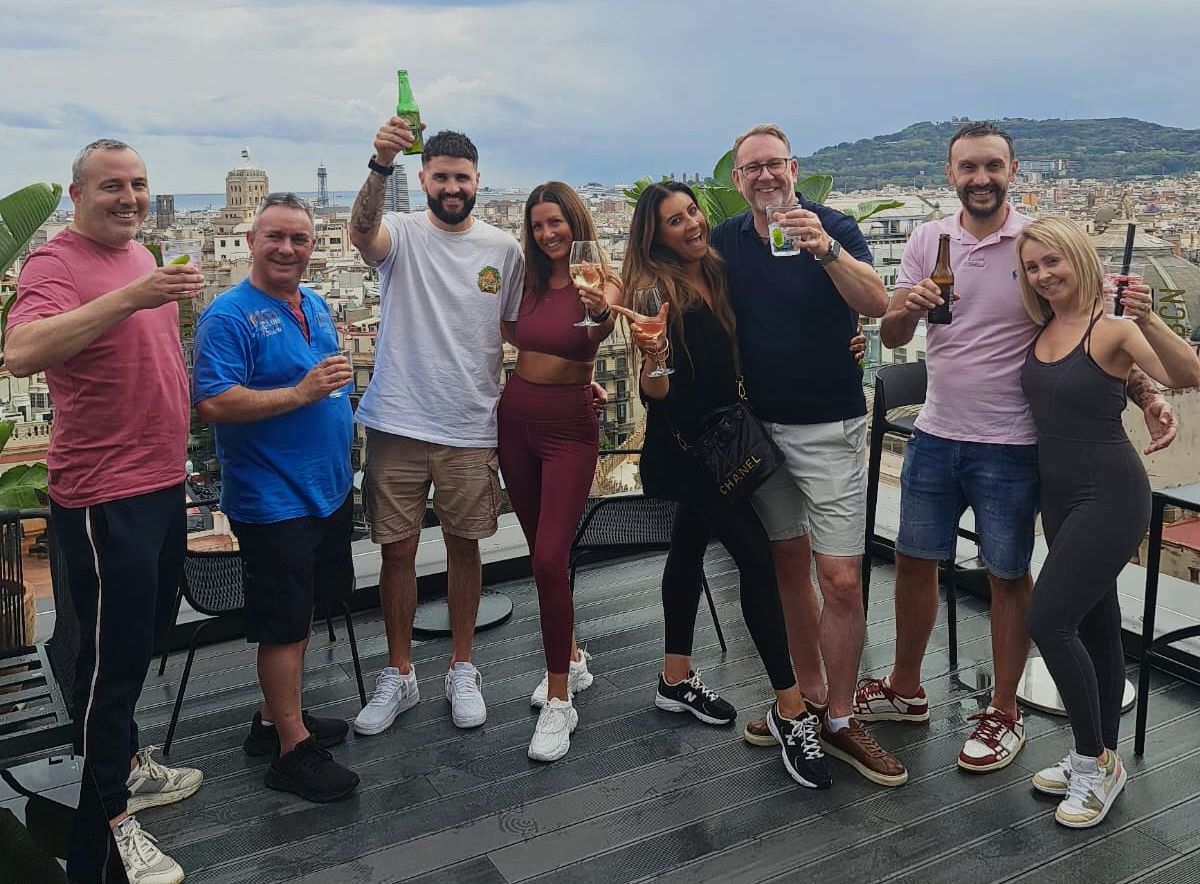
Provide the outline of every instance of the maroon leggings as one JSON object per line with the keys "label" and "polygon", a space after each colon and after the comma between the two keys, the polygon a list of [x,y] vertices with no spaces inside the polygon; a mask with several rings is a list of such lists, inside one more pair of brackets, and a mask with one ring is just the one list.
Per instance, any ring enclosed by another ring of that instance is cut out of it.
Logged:
{"label": "maroon leggings", "polygon": [[591,488],[598,456],[599,422],[592,408],[593,394],[590,385],[548,385],[529,382],[514,375],[507,382],[498,407],[498,453],[507,491],[528,543],[539,600],[542,633],[548,673],[568,673],[573,629],[573,605],[568,578],[568,562],[570,546]]}

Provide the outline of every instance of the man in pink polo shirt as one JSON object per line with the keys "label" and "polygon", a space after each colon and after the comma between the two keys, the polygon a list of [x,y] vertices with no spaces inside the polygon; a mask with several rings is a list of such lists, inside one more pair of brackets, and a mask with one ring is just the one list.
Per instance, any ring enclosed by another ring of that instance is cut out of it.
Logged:
{"label": "man in pink polo shirt", "polygon": [[72,881],[104,881],[119,859],[129,879],[144,884],[167,884],[183,880],[183,871],[140,829],[133,812],[177,801],[197,791],[203,779],[199,770],[166,768],[139,745],[134,712],[158,634],[168,627],[181,574],[186,534],[184,484],[189,410],[188,381],[179,338],[178,302],[199,295],[205,282],[199,268],[185,265],[157,268],[152,254],[134,238],[148,211],[149,193],[146,170],[140,156],[125,143],[107,139],[88,144],[76,158],[69,192],[76,209],[72,225],[29,256],[19,276],[17,298],[8,318],[4,355],[6,368],[20,378],[44,371],[55,409],[48,460],[52,520],[68,565],[69,587],[82,630],[73,701],[77,751],[85,757],[80,799],[70,843],[67,872]]}
{"label": "man in pink polo shirt", "polygon": [[[892,349],[908,343],[931,307],[944,303],[931,279],[940,235],[949,233],[955,284],[952,324],[926,328],[927,395],[902,465],[900,526],[896,544],[896,659],[889,677],[861,681],[855,695],[854,714],[862,720],[928,721],[929,709],[919,669],[936,618],[938,561],[952,558],[959,518],[971,506],[990,585],[994,690],[986,711],[972,717],[976,724],[959,755],[958,766],[971,772],[986,772],[1008,766],[1024,743],[1024,726],[1015,691],[1029,651],[1025,614],[1032,587],[1030,568],[1038,503],[1037,434],[1020,383],[1020,369],[1038,329],[1022,307],[1018,286],[1017,236],[1030,219],[1013,210],[1005,198],[1018,166],[1010,136],[992,123],[971,123],[960,128],[950,141],[946,171],[963,207],[953,216],[918,226],[906,246],[894,295],[881,322],[881,342]],[[1130,397],[1144,408],[1156,448],[1165,447],[1175,435],[1174,417],[1148,377],[1136,370],[1129,383]]]}

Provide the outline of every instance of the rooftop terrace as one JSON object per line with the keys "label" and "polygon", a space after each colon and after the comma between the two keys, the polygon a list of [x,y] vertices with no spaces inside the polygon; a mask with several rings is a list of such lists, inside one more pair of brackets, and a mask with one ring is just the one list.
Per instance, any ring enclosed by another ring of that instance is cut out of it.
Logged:
{"label": "rooftop terrace", "polygon": [[[750,882],[814,880],[825,882],[1128,882],[1172,884],[1200,881],[1200,688],[1155,672],[1146,755],[1132,755],[1132,713],[1123,719],[1123,756],[1131,773],[1127,790],[1102,826],[1071,832],[1053,823],[1054,800],[1033,792],[1028,777],[1064,754],[1069,734],[1065,719],[1027,712],[1028,744],[1011,767],[982,777],[962,773],[953,764],[974,712],[981,710],[991,682],[986,604],[970,596],[959,598],[960,667],[950,670],[944,621],[933,634],[923,673],[932,713],[928,726],[876,725],[873,733],[911,769],[911,783],[894,791],[877,787],[836,761],[834,789],[819,793],[798,788],[785,776],[776,751],[747,746],[739,729],[769,703],[770,689],[740,615],[735,567],[721,548],[712,548],[705,566],[730,648],[722,658],[708,614],[699,615],[694,656],[707,681],[740,709],[737,726],[717,729],[652,707],[662,641],[659,583],[662,555],[624,560],[582,571],[575,591],[579,641],[593,654],[594,686],[577,698],[581,722],[566,759],[548,766],[529,761],[524,753],[536,718],[527,700],[543,669],[535,589],[528,578],[500,585],[515,603],[511,620],[477,636],[475,659],[483,672],[489,719],[478,731],[461,732],[450,723],[440,684],[450,655],[448,639],[425,641],[415,649],[423,700],[382,736],[350,739],[334,753],[363,776],[358,794],[343,803],[319,806],[262,787],[263,764],[244,756],[240,744],[258,700],[253,647],[236,640],[201,649],[170,762],[203,768],[206,784],[192,799],[139,816],[187,872],[189,882],[595,882]],[[305,705],[323,714],[352,717],[358,707],[348,644],[317,632],[307,659]],[[874,569],[863,673],[885,673],[893,654],[892,568],[881,564]],[[183,660],[177,653],[161,679],[152,668],[138,712],[145,742],[162,742]],[[378,611],[358,615],[356,626],[364,666],[371,675],[384,664],[386,645]],[[0,791],[0,801],[20,814],[22,801]],[[70,786],[49,793],[70,801]]]}

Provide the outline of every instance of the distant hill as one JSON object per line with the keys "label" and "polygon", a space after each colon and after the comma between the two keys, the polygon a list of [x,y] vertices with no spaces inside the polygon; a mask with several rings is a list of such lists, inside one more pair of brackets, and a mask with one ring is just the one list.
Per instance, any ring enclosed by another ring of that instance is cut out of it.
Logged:
{"label": "distant hill", "polygon": [[[1014,139],[1018,160],[1067,160],[1071,177],[1127,180],[1140,176],[1178,175],[1200,169],[1200,130],[1173,128],[1129,118],[1048,120],[1010,119],[997,121]],[[836,189],[843,191],[873,188],[888,184],[911,185],[923,169],[925,180],[935,184],[943,182],[947,142],[961,124],[920,122],[895,133],[824,148],[800,160],[801,174],[827,173],[834,176]]]}

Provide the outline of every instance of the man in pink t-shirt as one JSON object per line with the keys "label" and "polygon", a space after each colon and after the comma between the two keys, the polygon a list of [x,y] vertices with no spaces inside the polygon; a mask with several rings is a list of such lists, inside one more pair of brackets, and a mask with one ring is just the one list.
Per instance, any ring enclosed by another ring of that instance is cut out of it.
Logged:
{"label": "man in pink t-shirt", "polygon": [[141,829],[132,814],[139,809],[175,802],[197,791],[203,778],[199,770],[165,768],[139,746],[133,714],[158,635],[169,626],[181,574],[186,536],[184,472],[189,414],[188,382],[179,338],[178,301],[199,295],[205,282],[199,268],[183,265],[158,268],[152,254],[134,238],[148,211],[149,193],[145,167],[139,155],[122,142],[107,139],[87,145],[76,158],[69,192],[76,209],[71,227],[31,253],[21,269],[16,300],[8,318],[4,353],[6,369],[21,377],[44,371],[55,409],[48,459],[52,525],[67,562],[70,593],[81,625],[73,705],[77,750],[85,758],[79,805],[70,842],[67,872],[71,880],[102,880],[107,865],[118,855],[130,880],[181,881],[184,873]]}
{"label": "man in pink t-shirt", "polygon": [[[1029,219],[1012,209],[1006,195],[1018,168],[1010,136],[991,123],[969,123],[950,140],[946,173],[963,207],[951,217],[919,226],[906,245],[895,292],[881,324],[881,342],[892,349],[908,343],[930,308],[944,303],[931,279],[940,235],[948,233],[955,288],[952,323],[926,327],[927,393],[902,469],[900,526],[896,542],[896,660],[890,676],[860,681],[853,710],[860,720],[928,721],[929,705],[920,680],[920,665],[938,612],[937,571],[939,561],[953,558],[959,518],[971,506],[990,585],[994,692],[959,754],[958,765],[969,772],[985,772],[1008,766],[1024,743],[1024,726],[1015,691],[1030,648],[1024,616],[1032,588],[1030,568],[1039,495],[1036,430],[1020,384],[1020,369],[1038,329],[1023,309],[1019,293],[1017,237]],[[1176,430],[1169,406],[1143,373],[1130,378],[1130,397],[1144,407],[1156,449],[1169,444]]]}

